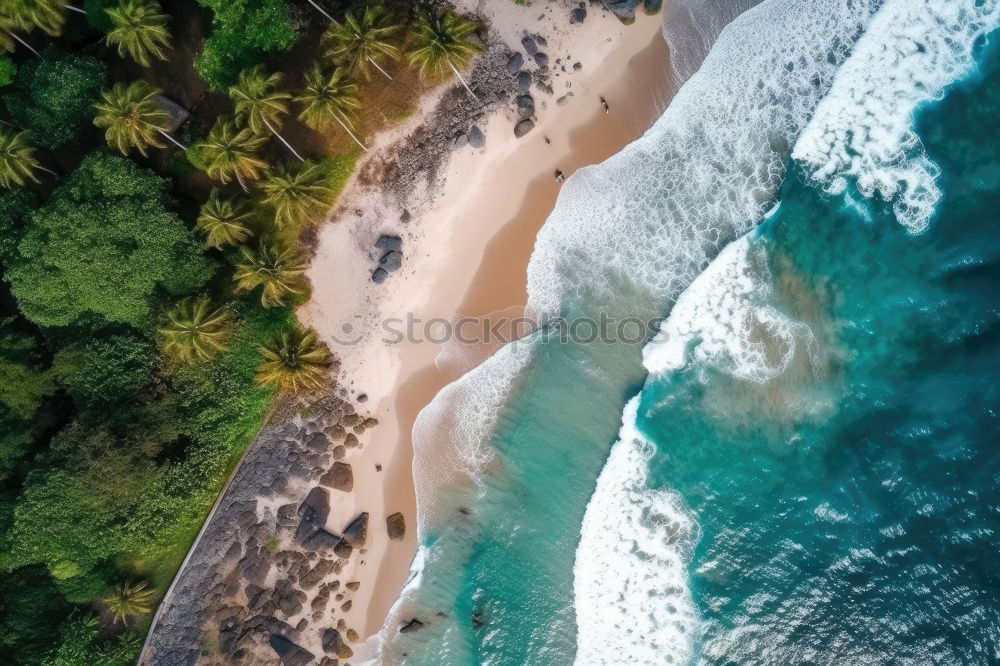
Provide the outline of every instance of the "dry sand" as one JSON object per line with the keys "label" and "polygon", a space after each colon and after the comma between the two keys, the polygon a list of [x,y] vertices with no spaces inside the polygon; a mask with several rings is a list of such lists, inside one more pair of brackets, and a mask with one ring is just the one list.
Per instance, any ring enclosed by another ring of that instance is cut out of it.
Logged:
{"label": "dry sand", "polygon": [[[356,491],[352,499],[333,508],[332,522],[346,522],[360,511],[369,511],[372,523],[367,551],[346,579],[362,582],[347,620],[365,638],[377,632],[405,582],[416,547],[416,511],[412,471],[411,431],[417,414],[452,377],[434,364],[441,346],[430,342],[387,343],[381,327],[387,317],[449,320],[460,314],[478,316],[526,302],[526,268],[537,231],[554,205],[560,187],[552,173],[559,168],[569,178],[578,168],[604,160],[638,137],[661,112],[669,97],[666,47],[659,33],[660,17],[641,17],[630,27],[592,7],[584,26],[567,26],[565,16],[549,16],[510,4],[488,19],[516,51],[524,28],[546,36],[551,61],[561,58],[568,72],[555,79],[555,92],[551,97],[535,90],[537,127],[519,141],[512,136],[513,111],[499,111],[480,123],[486,135],[485,149],[461,148],[454,153],[443,174],[429,186],[416,185],[404,205],[412,218],[405,224],[400,223],[398,203],[373,192],[349,191],[349,212],[322,229],[310,276],[314,287],[312,299],[298,315],[316,329],[342,359],[340,382],[349,395],[367,394],[367,410],[381,421],[353,459]],[[371,246],[381,232],[403,236],[404,267],[380,286],[368,279],[379,255]],[[405,516],[407,531],[403,542],[390,542],[385,534],[384,517],[398,511]],[[575,95],[562,107],[555,100],[570,89]],[[605,114],[598,99],[606,97],[612,112]],[[571,68],[579,60],[581,71]]]}

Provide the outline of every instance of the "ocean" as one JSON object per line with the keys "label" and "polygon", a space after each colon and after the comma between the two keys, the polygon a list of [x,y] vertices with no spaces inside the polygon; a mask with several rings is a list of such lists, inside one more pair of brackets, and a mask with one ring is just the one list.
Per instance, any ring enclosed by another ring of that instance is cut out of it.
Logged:
{"label": "ocean", "polygon": [[[1000,204],[1000,5],[996,0],[770,0],[761,3],[688,0],[686,26],[719,25],[718,30],[664,35],[685,66],[683,87],[649,132],[613,158],[570,177],[538,238],[529,269],[529,306],[548,326],[508,346],[443,391],[418,419],[415,438],[420,550],[394,618],[420,618],[421,630],[384,636],[383,661],[410,664],[1000,664],[1000,477],[998,420]],[[573,322],[601,319],[655,322],[647,337],[595,341],[567,333]]]}

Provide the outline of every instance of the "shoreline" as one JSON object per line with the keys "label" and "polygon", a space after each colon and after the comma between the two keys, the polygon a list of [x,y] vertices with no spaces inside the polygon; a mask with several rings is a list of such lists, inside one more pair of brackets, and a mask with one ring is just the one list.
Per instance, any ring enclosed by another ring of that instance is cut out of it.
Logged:
{"label": "shoreline", "polygon": [[[314,285],[313,298],[298,314],[316,329],[342,359],[340,385],[371,400],[367,409],[381,422],[354,457],[356,488],[349,501],[333,508],[335,520],[367,510],[377,527],[389,513],[403,512],[407,528],[402,542],[390,543],[383,529],[376,528],[361,563],[344,573],[361,584],[348,615],[348,624],[358,629],[363,640],[379,632],[406,580],[416,547],[417,516],[412,465],[411,431],[417,415],[456,374],[442,371],[435,363],[440,347],[428,342],[388,346],[374,335],[352,345],[337,344],[334,336],[343,335],[343,322],[357,321],[370,327],[386,317],[410,312],[424,320],[438,317],[447,320],[460,315],[479,317],[526,302],[526,269],[537,232],[554,205],[560,186],[552,174],[557,167],[568,177],[581,167],[605,160],[643,133],[659,114],[669,97],[669,65],[666,45],[660,34],[662,15],[638,16],[635,25],[623,26],[610,13],[593,11],[584,27],[570,28],[571,51],[590,56],[577,78],[569,82],[575,95],[563,106],[555,104],[560,93],[544,96],[531,91],[542,107],[533,130],[521,139],[513,138],[510,110],[497,109],[478,122],[485,136],[485,148],[461,147],[452,154],[442,174],[424,192],[418,187],[401,202],[386,201],[384,194],[351,192],[356,215],[322,227],[310,276]],[[388,278],[383,292],[373,294],[366,266],[371,266],[371,251],[362,242],[394,230],[403,239],[404,269]],[[504,17],[489,17],[491,29],[516,35],[524,17],[504,7]],[[412,217],[404,226],[385,223],[400,208]],[[550,55],[561,60],[560,45],[546,34]],[[612,111],[605,115],[598,99],[606,98]],[[344,299],[359,291],[372,299]],[[371,651],[373,646],[358,646],[358,650]]]}

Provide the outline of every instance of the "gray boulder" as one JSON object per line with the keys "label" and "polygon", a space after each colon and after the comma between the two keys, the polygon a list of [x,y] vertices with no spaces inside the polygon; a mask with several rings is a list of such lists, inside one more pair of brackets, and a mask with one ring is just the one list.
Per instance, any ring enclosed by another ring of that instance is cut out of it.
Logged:
{"label": "gray boulder", "polygon": [[386,517],[386,523],[387,533],[390,539],[395,541],[402,540],[405,535],[405,520],[403,514],[398,512]]}
{"label": "gray boulder", "polygon": [[343,532],[343,539],[348,542],[351,546],[360,548],[365,545],[367,538],[369,515],[366,511],[357,516]]}
{"label": "gray boulder", "polygon": [[527,54],[533,58],[538,51],[538,47],[535,38],[531,36],[524,36],[521,41],[522,46]]}
{"label": "gray boulder", "polygon": [[481,129],[477,125],[473,125],[467,133],[469,145],[477,149],[483,148],[485,145],[485,136]]}
{"label": "gray boulder", "polygon": [[376,240],[374,246],[378,249],[386,251],[400,251],[402,247],[402,240],[399,236],[386,234],[383,234]]}
{"label": "gray boulder", "polygon": [[520,138],[522,137],[533,129],[535,125],[534,121],[527,119],[523,119],[514,126],[514,133],[516,138]]}
{"label": "gray boulder", "polygon": [[523,118],[527,118],[534,114],[535,104],[533,98],[529,95],[520,95],[516,98],[516,102],[519,114]]}
{"label": "gray boulder", "polygon": [[351,465],[343,462],[337,461],[333,465],[320,479],[320,483],[324,485],[343,492],[351,492],[353,489],[353,473]]}
{"label": "gray boulder", "polygon": [[380,267],[389,272],[394,272],[400,268],[402,264],[403,255],[400,251],[391,250],[382,255],[379,261]]}
{"label": "gray boulder", "polygon": [[586,5],[582,2],[580,2],[577,8],[573,9],[570,14],[570,24],[583,23],[587,15]]}
{"label": "gray boulder", "polygon": [[515,76],[524,64],[523,56],[519,53],[513,53],[508,59],[506,65],[506,69],[511,76]]}
{"label": "gray boulder", "polygon": [[547,67],[549,62],[549,56],[545,53],[539,52],[534,54],[534,59],[537,65],[541,67]]}
{"label": "gray boulder", "polygon": [[377,268],[372,272],[371,279],[374,283],[379,284],[384,283],[388,276],[388,272],[381,267]]}
{"label": "gray boulder", "polygon": [[283,666],[308,666],[314,662],[315,658],[313,654],[288,640],[287,638],[276,634],[272,634],[269,639],[269,644],[278,656],[280,661]]}
{"label": "gray boulder", "polygon": [[518,89],[522,92],[527,92],[530,88],[532,81],[532,77],[530,73],[526,71],[523,71],[517,74],[516,80]]}

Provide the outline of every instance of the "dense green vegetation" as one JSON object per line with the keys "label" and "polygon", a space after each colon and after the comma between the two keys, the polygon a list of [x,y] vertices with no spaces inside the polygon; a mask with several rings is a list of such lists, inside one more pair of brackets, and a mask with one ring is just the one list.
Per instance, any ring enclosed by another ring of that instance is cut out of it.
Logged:
{"label": "dense green vegetation", "polygon": [[[310,5],[271,0],[86,0],[68,8],[61,0],[13,0],[0,4],[0,50],[13,55],[0,55],[0,663],[69,666],[122,665],[134,662],[154,609],[232,468],[270,410],[276,392],[322,390],[335,360],[315,334],[297,324],[292,309],[308,296],[307,259],[298,238],[328,210],[350,177],[378,110],[383,122],[402,116],[416,91],[405,53],[427,51],[427,24],[450,46],[411,61],[432,75],[457,71],[476,47],[466,40],[474,24],[399,1],[387,9],[358,3],[336,20]],[[183,126],[163,96],[198,107]],[[200,54],[173,50],[183,32],[184,43],[205,43]],[[280,59],[294,47],[306,61],[297,67]]]}

